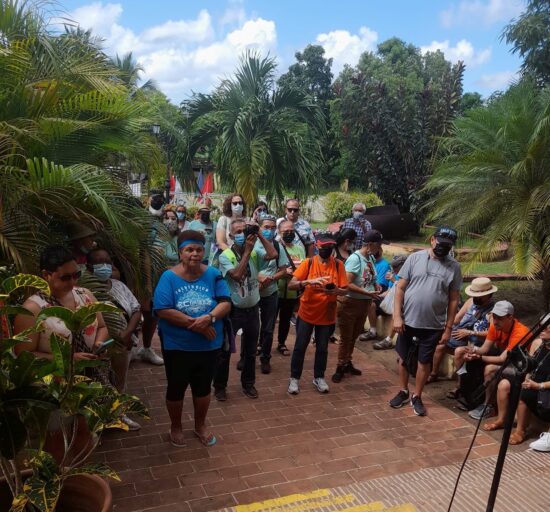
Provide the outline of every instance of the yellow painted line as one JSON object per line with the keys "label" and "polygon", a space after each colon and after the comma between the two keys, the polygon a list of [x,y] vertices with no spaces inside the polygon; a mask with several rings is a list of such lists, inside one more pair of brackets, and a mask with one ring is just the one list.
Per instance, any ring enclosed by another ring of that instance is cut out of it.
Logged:
{"label": "yellow painted line", "polygon": [[271,508],[284,506],[288,506],[292,504],[317,498],[321,498],[331,496],[331,492],[327,489],[320,489],[312,492],[295,494],[279,498],[272,499],[247,505],[237,505],[235,508],[235,512],[259,512]]}
{"label": "yellow painted line", "polygon": [[390,508],[384,509],[384,512],[417,512],[416,508],[413,504],[409,503],[408,504],[398,505]]}

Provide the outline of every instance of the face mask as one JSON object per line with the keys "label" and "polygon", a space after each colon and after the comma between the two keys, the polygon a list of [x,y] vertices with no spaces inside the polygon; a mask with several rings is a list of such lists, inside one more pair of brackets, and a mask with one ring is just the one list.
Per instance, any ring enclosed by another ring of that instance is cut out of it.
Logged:
{"label": "face mask", "polygon": [[355,247],[354,243],[349,243],[347,247],[348,251],[349,252],[350,252],[354,251]]}
{"label": "face mask", "polygon": [[163,222],[170,234],[173,234],[177,232],[178,230],[177,220],[166,220]]}
{"label": "face mask", "polygon": [[363,216],[363,212],[359,211],[353,211],[352,216],[353,214],[353,219],[358,220],[362,218]]}
{"label": "face mask", "polygon": [[452,247],[451,245],[444,244],[444,245],[437,243],[433,251],[437,258],[442,258],[448,255]]}
{"label": "face mask", "polygon": [[93,264],[93,275],[101,281],[107,281],[112,275],[112,264],[102,263],[104,264]]}
{"label": "face mask", "polygon": [[232,204],[231,206],[232,212],[233,214],[238,215],[242,214],[243,210],[243,205],[239,204],[235,205]]}
{"label": "face mask", "polygon": [[246,239],[244,233],[239,233],[241,234],[236,234],[234,237],[234,242],[239,246],[243,246],[245,242]]}
{"label": "face mask", "polygon": [[200,216],[201,221],[206,224],[207,223],[209,223],[210,219],[210,213],[208,212],[204,212],[206,213],[201,213]]}
{"label": "face mask", "polygon": [[292,243],[294,241],[295,235],[294,233],[284,233],[282,236],[283,241],[288,244]]}
{"label": "face mask", "polygon": [[185,213],[183,212],[176,212],[177,219],[180,220],[184,220],[185,218]]}
{"label": "face mask", "polygon": [[153,216],[160,217],[163,215],[162,209],[157,210],[155,209],[151,206],[149,206],[149,211]]}
{"label": "face mask", "polygon": [[483,304],[483,297],[474,297],[473,300],[473,304],[477,306],[479,306]]}
{"label": "face mask", "polygon": [[319,256],[323,259],[327,259],[332,255],[333,249],[331,248],[321,248],[317,251],[319,252]]}
{"label": "face mask", "polygon": [[267,240],[272,240],[272,239],[274,235],[273,231],[269,229],[266,229],[262,230],[262,232],[263,237]]}

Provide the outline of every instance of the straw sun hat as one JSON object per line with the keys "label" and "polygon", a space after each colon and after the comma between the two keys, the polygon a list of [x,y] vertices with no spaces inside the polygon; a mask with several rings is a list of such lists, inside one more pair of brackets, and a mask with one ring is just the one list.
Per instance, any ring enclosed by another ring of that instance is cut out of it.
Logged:
{"label": "straw sun hat", "polygon": [[490,279],[486,277],[481,277],[473,279],[470,285],[466,287],[465,292],[468,296],[473,297],[480,297],[494,293],[499,289],[493,285]]}

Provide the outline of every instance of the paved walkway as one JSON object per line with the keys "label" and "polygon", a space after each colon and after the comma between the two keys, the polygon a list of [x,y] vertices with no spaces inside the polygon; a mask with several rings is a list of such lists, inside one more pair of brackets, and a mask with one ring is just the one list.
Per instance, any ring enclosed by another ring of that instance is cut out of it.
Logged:
{"label": "paved walkway", "polygon": [[[333,489],[352,485],[361,486],[370,481],[379,482],[386,491],[384,500],[373,505],[363,501],[360,508],[338,506],[338,510],[415,510],[406,506],[411,493],[392,492],[388,477],[435,468],[445,472],[445,485],[437,487],[440,496],[450,496],[449,483],[464,455],[474,429],[469,421],[426,397],[429,416],[422,418],[416,417],[408,406],[400,410],[391,410],[386,403],[397,390],[395,375],[363,352],[357,351],[354,364],[365,372],[361,377],[346,377],[341,384],[331,384],[330,394],[320,395],[311,386],[313,350],[309,347],[300,396],[286,394],[290,359],[276,354],[272,361],[274,371],[269,375],[257,375],[258,400],[247,399],[240,391],[239,374],[234,368],[236,358],[232,359],[228,402],[212,402],[207,421],[218,439],[217,446],[205,448],[193,437],[191,399],[187,400],[184,409],[187,447],[177,449],[168,443],[169,422],[164,406],[165,381],[163,368],[134,363],[130,371],[129,391],[143,398],[150,411],[152,419],[144,422],[140,432],[112,433],[106,435],[97,455],[119,472],[122,482],[113,484],[115,512],[148,511],[163,512],[210,511],[326,489]],[[472,460],[495,456],[498,450],[497,440],[486,433],[479,433],[471,456]],[[331,345],[327,377],[333,372],[337,346]],[[380,500],[375,491],[362,495],[358,490],[357,499]],[[422,479],[422,493],[429,492],[431,485]],[[284,510],[313,510],[317,508],[300,506]],[[445,510],[447,508],[424,508],[417,505],[416,510]],[[549,508],[524,508],[532,512]],[[257,507],[236,510],[265,510]]]}

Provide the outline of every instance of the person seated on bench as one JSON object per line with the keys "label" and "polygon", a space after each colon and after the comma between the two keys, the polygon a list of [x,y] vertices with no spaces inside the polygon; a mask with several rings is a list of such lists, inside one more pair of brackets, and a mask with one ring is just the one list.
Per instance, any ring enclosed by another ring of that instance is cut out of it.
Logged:
{"label": "person seated on bench", "polygon": [[[499,301],[494,306],[491,312],[491,322],[486,339],[482,346],[469,348],[464,357],[466,361],[480,360],[485,364],[484,375],[485,382],[489,383],[499,368],[506,360],[508,351],[512,350],[529,332],[529,328],[518,321],[514,316],[514,307],[509,301]],[[485,403],[469,412],[470,417],[477,419],[494,416],[495,411],[491,401],[495,387],[498,383],[493,382],[485,388]],[[497,419],[493,423],[484,425],[484,430],[494,430],[499,427],[498,425],[503,423],[506,413],[508,397],[497,395],[498,415]],[[496,351],[499,355],[488,355]]]}
{"label": "person seated on bench", "polygon": [[[517,428],[511,435],[510,440],[511,445],[521,444],[526,438],[526,432],[532,413],[544,422],[550,422],[550,324],[532,344],[531,353],[537,363],[535,368],[528,378],[523,382],[520,400],[517,411]],[[550,431],[541,433],[540,438],[528,445],[531,449],[544,452],[550,452]],[[501,385],[504,381],[499,384],[499,394]]]}
{"label": "person seated on bench", "polygon": [[[447,345],[439,344],[436,348],[433,360],[432,371],[426,383],[437,382],[439,368],[445,354],[455,354],[455,369],[461,368],[464,362],[464,356],[468,345],[481,346],[486,337],[489,326],[488,316],[494,305],[492,296],[498,289],[487,276],[473,279],[470,285],[466,287],[465,292],[469,297],[455,317],[451,337]],[[448,393],[448,398],[458,398],[458,389]]]}

